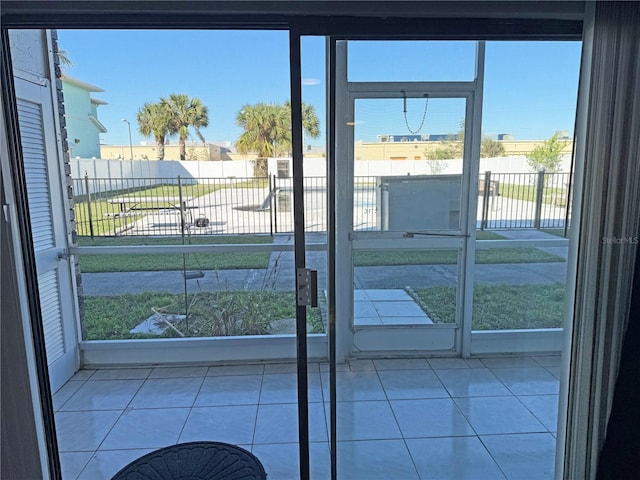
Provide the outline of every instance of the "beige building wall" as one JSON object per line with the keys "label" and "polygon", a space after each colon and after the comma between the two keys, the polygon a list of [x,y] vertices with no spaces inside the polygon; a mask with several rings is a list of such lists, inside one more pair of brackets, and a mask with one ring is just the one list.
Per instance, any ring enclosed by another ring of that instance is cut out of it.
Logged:
{"label": "beige building wall", "polygon": [[[441,148],[448,142],[367,142],[358,141],[355,145],[355,160],[423,160],[425,151],[433,151],[438,148]],[[532,151],[536,146],[542,145],[543,140],[509,140],[499,142],[505,147],[505,156],[521,156],[526,155]],[[561,153],[568,154],[572,153],[573,144],[571,140]]]}
{"label": "beige building wall", "polygon": [[[133,149],[133,159],[157,160],[158,156],[156,145],[117,145],[100,145],[101,158],[108,159],[131,159],[131,149]],[[205,145],[186,145],[186,160],[212,161],[226,159],[224,154],[222,154],[220,146],[212,144]],[[179,147],[176,143],[169,145],[165,145],[165,153],[164,160],[179,160]]]}
{"label": "beige building wall", "polygon": [[[246,154],[222,152],[220,147],[214,144],[205,145],[197,145],[193,146],[187,145],[186,150],[186,160],[213,161],[239,161],[256,160],[256,154]],[[122,159],[129,160],[131,157],[131,145],[101,145],[101,158],[106,159]],[[137,160],[157,160],[157,147],[154,145],[133,145],[133,158]],[[179,160],[179,145],[165,145],[165,155],[164,160]],[[324,158],[324,153],[305,153],[304,157],[311,157]]]}
{"label": "beige building wall", "polygon": [[[425,150],[432,151],[443,146],[447,142],[366,142],[358,141],[355,145],[355,160],[423,160]],[[215,161],[238,161],[254,160],[257,155],[222,152],[220,146],[213,144],[206,145],[187,145],[186,152],[186,160]],[[535,147],[543,144],[542,140],[507,140],[499,142],[505,147],[505,156],[524,156],[531,152]],[[101,158],[108,159],[129,159],[131,155],[130,145],[101,145]],[[153,145],[133,145],[133,153],[134,159],[142,159],[157,160],[157,147]],[[165,145],[165,160],[179,160],[179,145]],[[573,141],[569,141],[562,154],[571,154],[573,146]],[[305,154],[305,157],[324,157],[323,153],[316,152]]]}

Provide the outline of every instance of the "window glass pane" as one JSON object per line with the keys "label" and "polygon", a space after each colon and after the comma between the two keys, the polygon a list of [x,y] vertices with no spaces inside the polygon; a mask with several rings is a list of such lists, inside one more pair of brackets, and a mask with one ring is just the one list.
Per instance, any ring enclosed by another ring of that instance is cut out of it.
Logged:
{"label": "window glass pane", "polygon": [[470,41],[348,41],[348,80],[355,81],[469,81],[474,80],[475,68],[476,42]]}

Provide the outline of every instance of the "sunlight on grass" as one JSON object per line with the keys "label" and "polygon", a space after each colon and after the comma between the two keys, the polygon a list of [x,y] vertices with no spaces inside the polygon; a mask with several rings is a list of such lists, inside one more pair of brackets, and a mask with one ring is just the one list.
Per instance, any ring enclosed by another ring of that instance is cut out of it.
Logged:
{"label": "sunlight on grass", "polygon": [[[182,270],[186,259],[186,269],[191,270],[258,269],[268,268],[270,252],[229,252],[227,253],[193,253],[185,254],[184,259],[182,254],[120,254],[98,255],[83,255],[79,257],[81,272],[86,273],[111,272],[156,271]],[[99,238],[92,240],[88,238],[84,238],[79,241],[80,246],[116,246],[147,245],[182,245],[181,237],[150,238],[146,237],[116,237],[114,238]],[[272,242],[272,238],[268,236],[250,236],[199,236],[192,239],[192,244],[267,244]]]}
{"label": "sunlight on grass", "polygon": [[[473,319],[473,330],[527,329],[550,328],[562,327],[565,306],[566,288],[561,282],[552,284],[518,285],[494,285],[478,284],[474,286]],[[415,289],[415,293],[422,304],[423,308],[433,321],[437,323],[448,323],[455,322],[456,291],[454,287],[443,286],[419,289]]]}
{"label": "sunlight on grass", "polygon": [[[188,297],[189,309],[188,329],[186,320],[180,320],[173,325],[186,336],[197,337],[249,335],[271,335],[271,323],[276,320],[295,318],[296,311],[294,292],[255,291],[225,291],[223,292],[202,292]],[[144,338],[172,338],[181,336],[174,330],[168,327],[161,335],[145,334],[133,334],[129,331],[154,314],[153,309],[163,308],[164,313],[185,314],[184,295],[158,292],[141,293],[107,297],[84,297],[84,339],[89,340],[110,340]],[[314,326],[310,333],[319,333],[324,331],[319,309],[308,309],[308,323]]]}

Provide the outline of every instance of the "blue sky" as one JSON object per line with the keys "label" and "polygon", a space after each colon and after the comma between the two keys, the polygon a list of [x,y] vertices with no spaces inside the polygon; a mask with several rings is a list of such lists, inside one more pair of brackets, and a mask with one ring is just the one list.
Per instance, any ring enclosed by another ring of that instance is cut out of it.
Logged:
{"label": "blue sky", "polygon": [[[171,93],[183,93],[200,98],[209,109],[210,126],[202,130],[208,141],[234,141],[242,132],[235,124],[235,115],[243,105],[261,102],[280,103],[289,98],[288,36],[284,31],[170,31],[58,30],[59,46],[67,51],[74,65],[64,71],[69,75],[102,88],[106,91],[93,95],[109,103],[99,107],[98,116],[109,132],[100,136],[104,144],[128,144],[128,132],[124,117],[131,122],[133,143],[148,140],[137,132],[136,111],[146,102],[154,102]],[[557,130],[573,130],[581,46],[579,42],[487,42],[486,53],[483,132],[488,134],[511,133],[518,139],[548,138]],[[349,74],[351,80],[390,81],[473,80],[474,42],[358,42],[349,46]],[[303,39],[302,50],[303,101],[314,105],[321,120],[323,133],[325,121],[324,39],[317,37]],[[401,99],[357,110],[357,138],[374,141],[378,134],[408,133],[403,116]],[[463,113],[459,103],[431,100],[421,133],[445,133],[457,130]],[[424,106],[422,99],[408,102],[407,115],[410,127],[414,130],[420,125]],[[307,143],[323,144],[322,138]]]}

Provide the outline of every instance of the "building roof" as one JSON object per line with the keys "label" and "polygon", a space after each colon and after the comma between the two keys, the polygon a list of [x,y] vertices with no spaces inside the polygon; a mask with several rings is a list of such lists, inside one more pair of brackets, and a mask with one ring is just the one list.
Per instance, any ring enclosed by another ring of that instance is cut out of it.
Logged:
{"label": "building roof", "polygon": [[77,79],[69,76],[63,73],[62,72],[61,77],[62,81],[78,87],[86,90],[90,92],[104,92],[105,90],[101,88],[83,81]]}
{"label": "building roof", "polygon": [[91,103],[98,105],[108,105],[108,102],[98,99],[91,97],[90,98]]}

